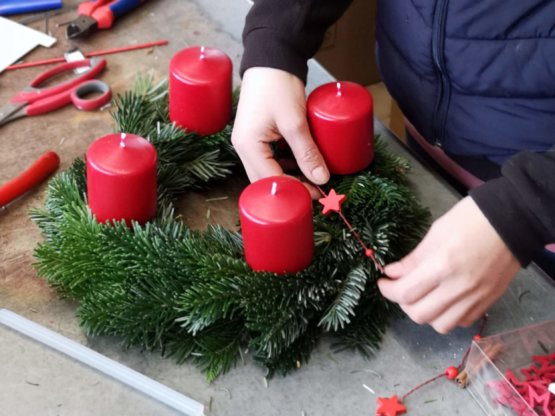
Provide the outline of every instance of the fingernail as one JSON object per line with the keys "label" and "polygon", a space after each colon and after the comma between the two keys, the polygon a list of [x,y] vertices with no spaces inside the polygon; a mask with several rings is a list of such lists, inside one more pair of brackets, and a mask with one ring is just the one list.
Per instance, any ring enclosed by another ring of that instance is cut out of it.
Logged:
{"label": "fingernail", "polygon": [[320,166],[319,166],[314,169],[313,169],[311,173],[312,173],[314,180],[317,184],[323,184],[327,182],[329,178],[329,175],[327,171],[324,167]]}

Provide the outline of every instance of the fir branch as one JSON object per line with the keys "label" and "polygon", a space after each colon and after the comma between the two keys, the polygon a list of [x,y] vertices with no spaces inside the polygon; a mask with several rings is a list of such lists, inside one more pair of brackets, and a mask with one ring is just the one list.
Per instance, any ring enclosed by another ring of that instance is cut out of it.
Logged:
{"label": "fir branch", "polygon": [[256,313],[249,309],[245,309],[245,325],[253,334],[249,341],[249,347],[254,351],[257,356],[268,359],[281,354],[301,336],[305,333],[308,328],[308,320],[305,311],[288,308],[272,309],[276,306],[267,301],[266,307],[263,308],[264,314],[261,307],[256,308]]}
{"label": "fir branch", "polygon": [[212,280],[197,284],[184,292],[180,299],[178,311],[185,315],[176,319],[188,331],[194,335],[199,331],[204,329],[219,320],[228,318],[232,319],[241,305],[238,301],[241,297],[238,291],[242,285],[237,282],[238,276],[227,276],[222,274],[221,278]]}
{"label": "fir branch", "polygon": [[236,363],[240,356],[241,343],[245,334],[243,327],[243,323],[239,320],[234,320],[230,321],[221,321],[216,323],[202,332],[199,336],[195,338],[195,351],[190,353],[196,365],[206,374],[207,381],[211,382],[219,375],[228,371]]}
{"label": "fir branch", "polygon": [[158,121],[168,120],[166,116],[168,107],[167,101],[168,90],[167,85],[167,81],[163,80],[156,84],[153,84],[153,75],[142,77],[139,73],[137,75],[133,91],[126,92],[122,95],[119,93],[113,103],[116,110],[109,112],[116,123],[116,131],[138,134],[143,137],[147,137],[149,132],[155,127]]}
{"label": "fir branch", "polygon": [[379,292],[374,285],[371,290],[373,291],[374,295],[367,297],[364,303],[360,304],[357,308],[355,315],[348,326],[333,333],[335,341],[332,345],[333,349],[338,352],[348,349],[357,351],[363,356],[368,358],[372,356],[379,348],[382,336],[392,320],[402,316],[400,309],[395,305],[383,299],[377,299]]}
{"label": "fir branch", "polygon": [[[328,332],[334,335],[342,347],[356,349],[367,356],[376,349],[389,321],[400,311],[380,296],[375,284],[379,274],[337,215],[322,216],[320,204],[314,204],[315,256],[311,266],[295,275],[282,276],[251,270],[245,262],[241,235],[218,226],[202,231],[192,231],[175,217],[173,204],[177,197],[188,190],[202,188],[215,179],[229,175],[238,159],[230,143],[231,124],[219,133],[202,137],[179,128],[168,120],[167,83],[154,84],[151,76],[137,79],[134,90],[117,97],[113,114],[117,130],[137,134],[150,140],[158,151],[158,205],[156,217],[144,226],[114,221],[111,225],[98,224],[87,207],[85,162],[77,160],[69,170],[50,181],[44,210],[32,210],[31,216],[46,238],[35,250],[37,271],[62,295],[79,300],[78,320],[88,333],[120,336],[125,345],[160,351],[167,357],[174,357],[177,361],[192,360],[206,373],[209,381],[236,364],[241,346],[248,345],[254,352],[256,360],[267,367],[271,376],[276,369],[284,373],[307,361],[318,339]],[[407,161],[389,153],[381,140],[376,140],[374,161],[364,172],[344,177],[333,177],[329,185],[349,197],[343,212],[366,243],[373,248],[377,259],[383,264],[400,258],[416,245],[429,223],[429,212],[419,204],[406,181]],[[234,109],[238,99],[234,92]]]}
{"label": "fir branch", "polygon": [[216,178],[223,178],[230,174],[231,172],[229,168],[232,164],[229,162],[221,162],[220,157],[220,151],[216,149],[212,151],[206,152],[195,159],[183,164],[182,169],[183,172],[200,181],[207,182]]}
{"label": "fir branch", "polygon": [[309,323],[307,330],[296,339],[287,349],[283,349],[280,353],[269,357],[261,351],[255,352],[254,356],[255,360],[263,364],[266,368],[268,373],[266,377],[271,378],[277,370],[283,375],[294,369],[300,368],[304,364],[308,363],[311,353],[317,344],[318,340],[322,335],[322,331],[316,320]]}
{"label": "fir branch", "polygon": [[323,326],[326,331],[336,331],[340,328],[343,328],[350,323],[350,316],[355,316],[355,309],[364,290],[368,275],[366,267],[362,265],[358,265],[357,267],[350,271],[340,284],[338,295],[318,324],[319,326]]}

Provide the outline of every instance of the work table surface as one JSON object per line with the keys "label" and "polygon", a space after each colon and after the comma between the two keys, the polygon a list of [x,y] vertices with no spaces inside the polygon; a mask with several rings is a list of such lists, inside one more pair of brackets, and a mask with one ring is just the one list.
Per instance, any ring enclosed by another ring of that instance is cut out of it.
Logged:
{"label": "work table surface", "polygon": [[[399,320],[385,334],[381,349],[369,361],[352,352],[333,353],[326,340],[317,347],[309,363],[286,377],[276,376],[266,383],[263,369],[254,364],[247,353],[246,361],[208,385],[203,374],[191,364],[178,365],[171,359],[162,359],[159,354],[122,349],[118,339],[107,337],[87,337],[78,325],[75,315],[77,302],[59,298],[33,268],[33,250],[43,237],[28,216],[29,209],[43,205],[46,183],[12,204],[0,216],[0,305],[118,361],[204,404],[206,415],[375,415],[377,397],[403,394],[448,366],[458,365],[477,328],[457,329],[445,337],[436,333],[429,327],[417,325],[408,320]],[[169,61],[176,52],[188,46],[201,45],[217,47],[229,54],[234,66],[234,85],[239,86],[238,66],[242,52],[240,32],[249,4],[244,0],[150,0],[133,12],[117,21],[112,29],[98,32],[86,40],[72,41],[65,40],[65,26],[56,28],[54,24],[73,18],[77,12],[71,11],[50,19],[49,28],[58,41],[51,49],[39,47],[23,58],[29,61],[61,56],[72,47],[89,52],[167,39],[168,45],[105,56],[108,68],[98,77],[110,85],[114,95],[131,89],[137,73],[151,74],[156,81],[167,77]],[[47,150],[53,150],[61,156],[60,171],[67,169],[75,158],[83,158],[88,147],[94,140],[113,131],[114,125],[108,110],[90,112],[79,111],[69,105],[48,114],[16,120],[0,128],[0,185],[16,176]],[[80,371],[74,363],[61,360],[57,368],[60,374],[52,378],[50,371],[38,362],[30,374],[21,374],[20,384],[9,383],[11,387],[0,389],[0,415],[39,414],[134,414],[174,414],[171,409],[162,407],[150,412],[133,395],[122,395],[110,402],[109,386],[101,383],[68,387],[66,383]],[[489,311],[485,336],[555,318],[555,287],[534,269],[522,270],[503,296]],[[193,228],[204,228],[209,223],[218,223],[234,229],[238,216],[236,203],[243,181],[226,182],[222,188],[188,193],[180,203],[185,222]],[[410,415],[481,414],[468,393],[445,379],[441,379],[410,396],[406,403]],[[376,122],[376,130],[390,145],[391,150],[408,158],[414,166],[409,177],[423,203],[437,218],[461,197],[410,155],[382,125]],[[13,334],[3,338],[0,330],[0,373],[15,374],[27,364],[16,357],[29,347]],[[5,103],[47,67],[36,67],[0,73],[0,103]],[[311,63],[309,88],[333,79],[315,63]],[[47,399],[51,394],[65,390],[62,405]],[[229,199],[210,203],[205,200],[224,193]],[[48,386],[32,382],[33,377],[48,380]],[[45,27],[42,20],[30,26],[40,30]],[[363,383],[374,390],[375,395],[363,387]],[[77,1],[64,1],[69,6]],[[208,220],[206,210],[212,211]]]}

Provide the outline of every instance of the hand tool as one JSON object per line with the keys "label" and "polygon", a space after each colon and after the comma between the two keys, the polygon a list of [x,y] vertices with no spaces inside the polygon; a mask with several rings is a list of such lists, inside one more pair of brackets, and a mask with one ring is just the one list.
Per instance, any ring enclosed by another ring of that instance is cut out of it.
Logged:
{"label": "hand tool", "polygon": [[26,170],[18,176],[0,187],[0,209],[5,209],[6,205],[24,194],[39,184],[53,172],[56,170],[60,162],[59,156],[54,151],[49,151],[45,153],[38,159]]}
{"label": "hand tool", "polygon": [[[142,44],[134,45],[104,50],[89,52],[85,53],[85,57],[89,58],[92,57],[111,54],[131,51],[134,50],[146,48],[151,48],[155,46],[165,45],[169,42],[166,40],[160,40],[158,41],[149,42]],[[59,57],[43,60],[34,61],[11,65],[5,68],[7,70],[12,70],[31,67],[63,62],[66,60],[65,57]]]}
{"label": "hand tool", "polygon": [[[31,23],[64,13],[68,12],[68,11],[77,9],[77,5],[73,6],[64,6],[60,8],[39,13],[30,15],[26,17],[16,21],[18,23],[23,25],[27,25]],[[58,25],[55,26],[58,27]]]}
{"label": "hand tool", "polygon": [[0,0],[0,15],[6,15],[39,11],[58,8],[62,7],[62,0]]}
{"label": "hand tool", "polygon": [[106,29],[111,27],[115,19],[119,17],[143,3],[145,0],[91,0],[80,4],[78,8],[78,18],[70,22],[66,30],[66,37],[69,39],[88,36],[98,29]]}
{"label": "hand tool", "polygon": [[[15,96],[4,106],[0,108],[0,126],[8,122],[21,117],[39,115],[61,107],[71,102],[79,109],[86,110],[91,110],[99,108],[111,99],[111,92],[107,83],[91,79],[101,72],[106,64],[106,60],[102,58],[93,58],[78,61],[63,63],[44,72],[31,82],[30,86]],[[39,88],[39,85],[51,78],[65,72],[81,66],[90,66],[88,71],[78,75],[67,81],[47,88]],[[87,99],[87,94],[99,92],[100,96]]]}

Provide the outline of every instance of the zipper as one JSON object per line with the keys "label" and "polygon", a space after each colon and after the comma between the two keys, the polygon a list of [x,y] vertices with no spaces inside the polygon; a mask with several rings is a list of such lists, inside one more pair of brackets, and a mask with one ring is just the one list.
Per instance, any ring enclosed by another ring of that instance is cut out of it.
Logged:
{"label": "zipper", "polygon": [[440,80],[433,121],[433,132],[432,143],[439,147],[442,147],[445,133],[445,126],[450,94],[450,84],[445,64],[444,48],[445,38],[445,29],[447,13],[447,5],[449,0],[438,0],[435,7],[432,34],[432,51],[434,66]]}

